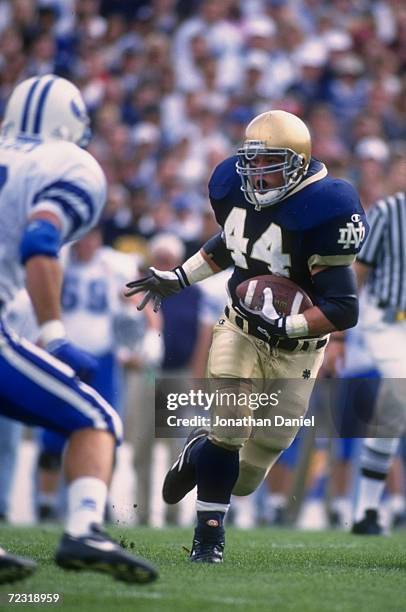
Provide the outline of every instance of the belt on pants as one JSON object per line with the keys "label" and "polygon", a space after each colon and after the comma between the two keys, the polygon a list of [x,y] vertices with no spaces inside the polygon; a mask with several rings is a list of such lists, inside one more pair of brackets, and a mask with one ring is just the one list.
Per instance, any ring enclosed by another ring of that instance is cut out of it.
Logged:
{"label": "belt on pants", "polygon": [[227,305],[225,308],[225,316],[233,323],[243,331],[267,343],[272,347],[291,352],[298,350],[302,351],[317,350],[323,347],[327,344],[327,338],[310,340],[301,340],[290,338],[286,338],[278,336],[271,336],[267,339],[257,328],[257,326],[250,321],[237,314],[234,310]]}

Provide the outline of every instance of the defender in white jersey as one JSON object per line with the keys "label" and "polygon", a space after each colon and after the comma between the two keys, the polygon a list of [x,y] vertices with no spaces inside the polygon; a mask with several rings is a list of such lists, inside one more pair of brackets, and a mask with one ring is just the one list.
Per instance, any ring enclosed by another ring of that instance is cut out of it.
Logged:
{"label": "defender in white jersey", "polygon": [[[127,553],[101,530],[108,485],[111,475],[115,445],[121,438],[122,426],[118,415],[102,397],[81,381],[93,369],[93,362],[86,353],[67,340],[60,310],[61,268],[57,257],[63,243],[79,238],[96,223],[104,204],[106,187],[103,172],[95,160],[78,146],[88,141],[89,121],[80,91],[68,81],[51,75],[26,80],[15,88],[6,107],[0,139],[0,301],[3,307],[25,283],[40,327],[40,343],[46,351],[11,333],[0,319],[0,414],[29,424],[47,427],[69,437],[65,458],[65,474],[68,484],[68,512],[66,529],[56,554],[56,563],[67,569],[92,569],[105,572],[127,582],[148,582],[156,578],[156,571],[150,564]],[[33,571],[36,564],[0,551],[0,582],[17,579]]]}

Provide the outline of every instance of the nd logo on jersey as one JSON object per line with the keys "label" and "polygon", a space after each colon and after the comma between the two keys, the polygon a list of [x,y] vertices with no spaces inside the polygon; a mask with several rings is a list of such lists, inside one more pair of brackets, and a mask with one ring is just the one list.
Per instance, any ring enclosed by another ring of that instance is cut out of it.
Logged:
{"label": "nd logo on jersey", "polygon": [[365,235],[365,227],[361,220],[361,215],[357,214],[353,214],[351,217],[351,222],[347,222],[345,228],[339,228],[340,237],[337,242],[339,244],[343,246],[343,249],[347,249],[353,246],[357,249],[360,245],[364,239]]}

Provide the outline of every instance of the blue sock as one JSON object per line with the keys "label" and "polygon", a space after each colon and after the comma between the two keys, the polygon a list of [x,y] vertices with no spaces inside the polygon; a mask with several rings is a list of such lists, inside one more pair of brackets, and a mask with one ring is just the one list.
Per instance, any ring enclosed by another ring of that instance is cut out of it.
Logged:
{"label": "blue sock", "polygon": [[239,454],[238,450],[232,451],[219,446],[205,438],[204,441],[195,451],[195,457],[191,458],[196,467],[197,493],[197,497],[198,501],[226,504],[230,503],[231,494],[238,477],[239,471]]}

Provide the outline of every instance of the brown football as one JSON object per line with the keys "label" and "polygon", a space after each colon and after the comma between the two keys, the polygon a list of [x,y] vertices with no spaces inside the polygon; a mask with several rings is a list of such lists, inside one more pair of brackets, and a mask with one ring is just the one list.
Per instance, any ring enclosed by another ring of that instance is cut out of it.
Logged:
{"label": "brown football", "polygon": [[271,287],[273,295],[273,301],[275,308],[280,315],[285,315],[302,313],[306,310],[313,306],[313,302],[306,292],[295,283],[289,279],[284,277],[270,274],[271,275],[262,275],[251,278],[239,284],[236,289],[236,294],[241,301],[247,308],[258,311],[262,309],[264,297],[263,292],[265,288]]}

